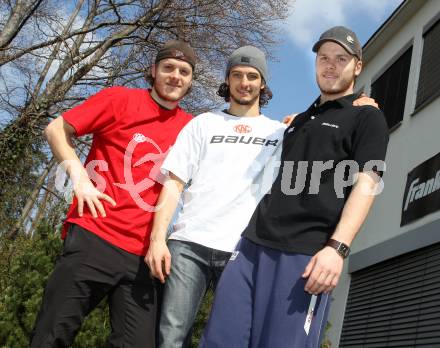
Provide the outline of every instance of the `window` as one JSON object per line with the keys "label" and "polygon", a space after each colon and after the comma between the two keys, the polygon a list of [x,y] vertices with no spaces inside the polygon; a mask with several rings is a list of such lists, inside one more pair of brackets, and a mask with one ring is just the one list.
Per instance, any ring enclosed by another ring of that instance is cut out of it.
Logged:
{"label": "window", "polygon": [[416,106],[416,110],[427,104],[440,95],[440,66],[439,62],[440,58],[440,20],[439,20],[424,33],[424,42],[421,66],[417,93]]}
{"label": "window", "polygon": [[411,347],[440,347],[440,242],[433,245],[396,257],[353,273],[350,286],[340,343],[340,348],[378,347],[394,347],[398,348]]}
{"label": "window", "polygon": [[407,89],[409,72],[410,68],[412,51],[412,45],[371,85],[371,96],[378,102],[379,106],[385,115],[389,129],[392,129],[402,121],[404,112]]}

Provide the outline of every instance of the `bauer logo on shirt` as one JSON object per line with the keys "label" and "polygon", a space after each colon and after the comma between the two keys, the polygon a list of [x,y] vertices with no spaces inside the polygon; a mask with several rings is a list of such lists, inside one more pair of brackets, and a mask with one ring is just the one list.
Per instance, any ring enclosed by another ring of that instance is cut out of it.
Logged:
{"label": "bauer logo on shirt", "polygon": [[252,129],[250,126],[246,125],[237,125],[232,129],[237,133],[249,133],[253,130]]}
{"label": "bauer logo on shirt", "polygon": [[236,136],[213,135],[210,141],[210,144],[218,144],[222,143],[237,144],[247,144],[266,146],[275,146],[275,148],[278,144],[278,139],[276,139],[272,140],[258,137]]}

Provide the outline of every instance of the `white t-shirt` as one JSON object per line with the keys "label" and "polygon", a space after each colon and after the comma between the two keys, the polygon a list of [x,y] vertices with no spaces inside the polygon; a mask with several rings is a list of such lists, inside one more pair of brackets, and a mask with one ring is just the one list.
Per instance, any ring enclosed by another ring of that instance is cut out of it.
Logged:
{"label": "white t-shirt", "polygon": [[220,111],[201,114],[189,122],[179,134],[175,143],[162,165],[162,171],[166,173],[171,172],[189,185],[182,196],[183,206],[169,238],[197,243],[207,247],[225,251],[233,251],[256,206],[263,196],[269,191],[278,171],[282,140],[285,125],[262,115],[255,117],[238,117]]}

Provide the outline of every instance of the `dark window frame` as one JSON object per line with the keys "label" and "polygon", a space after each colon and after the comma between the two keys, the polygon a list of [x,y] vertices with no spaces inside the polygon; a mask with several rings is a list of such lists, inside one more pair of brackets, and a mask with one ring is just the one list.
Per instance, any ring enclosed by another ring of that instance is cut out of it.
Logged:
{"label": "dark window frame", "polygon": [[418,77],[416,92],[416,99],[414,107],[414,111],[412,112],[411,116],[413,116],[428,105],[430,104],[440,96],[440,88],[438,88],[428,96],[419,103],[419,98],[422,69],[423,64],[423,60],[425,56],[425,38],[432,30],[436,29],[440,30],[440,13],[439,13],[431,19],[423,28],[422,39],[422,48],[420,66]]}
{"label": "dark window frame", "polygon": [[[384,106],[379,102],[380,98],[376,99],[374,96],[374,84],[381,78],[406,54],[408,50],[411,50],[408,67],[408,72],[406,80],[405,92],[403,97],[402,114],[400,120],[391,126],[389,126],[389,132],[392,133],[395,129],[399,128],[402,123],[405,114],[408,95],[409,77],[410,79],[413,59],[414,49],[414,40],[412,39],[401,47],[385,65],[375,74],[371,80],[370,87],[370,96],[375,99],[379,104],[379,106],[385,114]],[[386,113],[385,116],[387,119],[388,124],[388,119]]]}
{"label": "dark window frame", "polygon": [[[421,248],[389,259],[357,271],[351,274],[351,281],[340,340],[340,347],[376,346],[413,347],[421,345],[425,346],[435,339],[431,347],[440,345],[440,338],[438,334],[440,301],[438,297],[440,273],[440,244],[438,242]],[[425,325],[429,320],[432,327]],[[401,345],[397,344],[401,340]]]}

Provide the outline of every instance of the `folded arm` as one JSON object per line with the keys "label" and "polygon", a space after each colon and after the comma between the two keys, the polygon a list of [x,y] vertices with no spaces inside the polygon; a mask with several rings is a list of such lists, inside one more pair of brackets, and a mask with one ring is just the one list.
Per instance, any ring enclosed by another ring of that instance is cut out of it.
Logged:
{"label": "folded arm", "polygon": [[84,167],[75,152],[72,138],[75,134],[75,129],[60,116],[51,122],[44,130],[44,134],[55,157],[62,166],[72,180],[73,184],[74,193],[78,200],[78,212],[79,216],[83,216],[84,203],[86,203],[93,217],[97,217],[99,212],[101,216],[105,217],[105,210],[100,200],[104,200],[115,206],[117,204],[112,198],[96,189],[96,188],[90,180]]}

